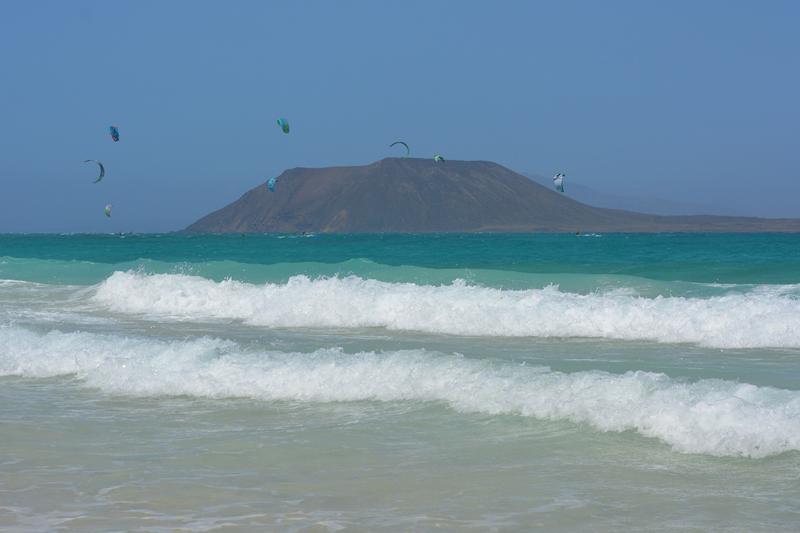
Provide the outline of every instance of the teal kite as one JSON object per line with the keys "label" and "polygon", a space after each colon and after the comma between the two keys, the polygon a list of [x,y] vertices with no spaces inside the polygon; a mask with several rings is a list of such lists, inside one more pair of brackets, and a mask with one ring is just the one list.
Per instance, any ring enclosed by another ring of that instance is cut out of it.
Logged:
{"label": "teal kite", "polygon": [[437,154],[434,157],[434,161],[437,162],[445,162],[445,160],[441,155]]}
{"label": "teal kite", "polygon": [[279,118],[278,120],[277,118],[277,123],[283,132],[284,134],[288,134],[290,131],[290,129],[288,121],[284,118]]}
{"label": "teal kite", "polygon": [[104,212],[105,216],[110,218],[111,217],[112,209],[112,204],[107,204],[104,208]]}

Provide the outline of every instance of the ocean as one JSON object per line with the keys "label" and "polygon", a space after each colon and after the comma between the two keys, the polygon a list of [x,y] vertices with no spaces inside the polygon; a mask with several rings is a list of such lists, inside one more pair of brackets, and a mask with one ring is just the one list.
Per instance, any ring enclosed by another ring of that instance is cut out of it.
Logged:
{"label": "ocean", "polygon": [[381,530],[568,531],[797,531],[800,524],[800,234],[277,235],[120,235],[0,235],[0,529],[15,531],[226,531],[377,531]]}

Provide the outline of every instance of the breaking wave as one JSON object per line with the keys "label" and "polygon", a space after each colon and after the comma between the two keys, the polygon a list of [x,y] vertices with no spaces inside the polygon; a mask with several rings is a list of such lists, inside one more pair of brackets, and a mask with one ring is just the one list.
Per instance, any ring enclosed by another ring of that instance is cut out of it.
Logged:
{"label": "breaking wave", "polygon": [[670,296],[642,297],[632,291],[620,290],[603,293],[580,294],[562,291],[553,286],[542,289],[508,290],[470,285],[461,280],[446,285],[419,285],[412,283],[391,283],[352,276],[311,279],[305,276],[293,276],[285,283],[250,284],[231,280],[217,282],[200,277],[175,274],[148,275],[134,272],[116,272],[96,287],[93,301],[115,312],[137,314],[158,319],[189,320],[223,319],[240,321],[255,326],[305,328],[367,328],[371,327],[454,335],[481,336],[584,337],[694,344],[720,348],[800,347],[800,302],[796,286],[756,286],[753,290],[704,298]]}
{"label": "breaking wave", "polygon": [[599,431],[635,431],[644,436],[660,439],[679,452],[729,456],[762,457],[800,449],[800,392],[713,379],[686,382],[659,373],[632,371],[619,375],[598,371],[565,373],[504,362],[478,360],[421,350],[345,353],[340,348],[320,349],[310,353],[248,350],[231,341],[209,338],[178,341],[155,340],[78,332],[74,333],[50,332],[42,335],[19,327],[4,327],[0,329],[0,376],[48,377],[75,376],[83,385],[110,393],[137,396],[167,396],[184,395],[208,398],[243,397],[266,401],[329,402],[366,401],[415,401],[440,402],[457,411],[497,415],[504,414],[584,423]]}

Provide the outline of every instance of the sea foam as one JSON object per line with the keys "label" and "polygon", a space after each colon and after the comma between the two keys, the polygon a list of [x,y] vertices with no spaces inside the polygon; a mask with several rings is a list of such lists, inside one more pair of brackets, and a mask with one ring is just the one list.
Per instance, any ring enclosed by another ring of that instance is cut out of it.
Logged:
{"label": "sea foam", "polygon": [[413,401],[438,402],[460,412],[521,416],[581,423],[601,431],[635,431],[644,436],[660,439],[678,452],[757,458],[800,449],[800,392],[714,379],[682,381],[660,373],[633,371],[618,375],[599,371],[563,373],[506,362],[470,359],[454,354],[443,354],[421,350],[345,353],[340,348],[322,349],[309,353],[246,350],[232,341],[210,338],[176,341],[130,338],[81,332],[73,333],[52,332],[41,334],[14,326],[0,328],[0,376],[48,377],[75,376],[83,385],[109,393],[137,396],[164,396],[183,395],[208,398],[243,397],[266,401],[329,402],[366,401]]}
{"label": "sea foam", "polygon": [[662,296],[647,298],[622,290],[605,293],[580,294],[560,291],[557,287],[522,290],[507,290],[470,285],[461,280],[445,285],[419,285],[411,283],[390,283],[352,276],[311,279],[305,276],[294,276],[285,283],[256,285],[229,280],[218,282],[195,276],[168,274],[149,275],[132,272],[117,272],[96,287],[93,300],[115,312],[140,314],[158,319],[192,320],[227,319],[264,327],[353,328],[382,327],[386,329],[473,336],[587,337],[629,340],[645,340],[668,343],[690,343],[719,348],[800,347],[800,300],[795,293],[763,286],[749,292],[703,298]]}

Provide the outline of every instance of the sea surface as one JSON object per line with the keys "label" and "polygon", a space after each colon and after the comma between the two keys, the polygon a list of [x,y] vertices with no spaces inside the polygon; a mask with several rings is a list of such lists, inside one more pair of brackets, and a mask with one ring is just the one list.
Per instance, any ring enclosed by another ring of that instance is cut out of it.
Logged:
{"label": "sea surface", "polygon": [[565,234],[559,235],[0,235],[0,529],[11,531],[429,531],[637,531],[797,531],[800,527],[800,235]]}

